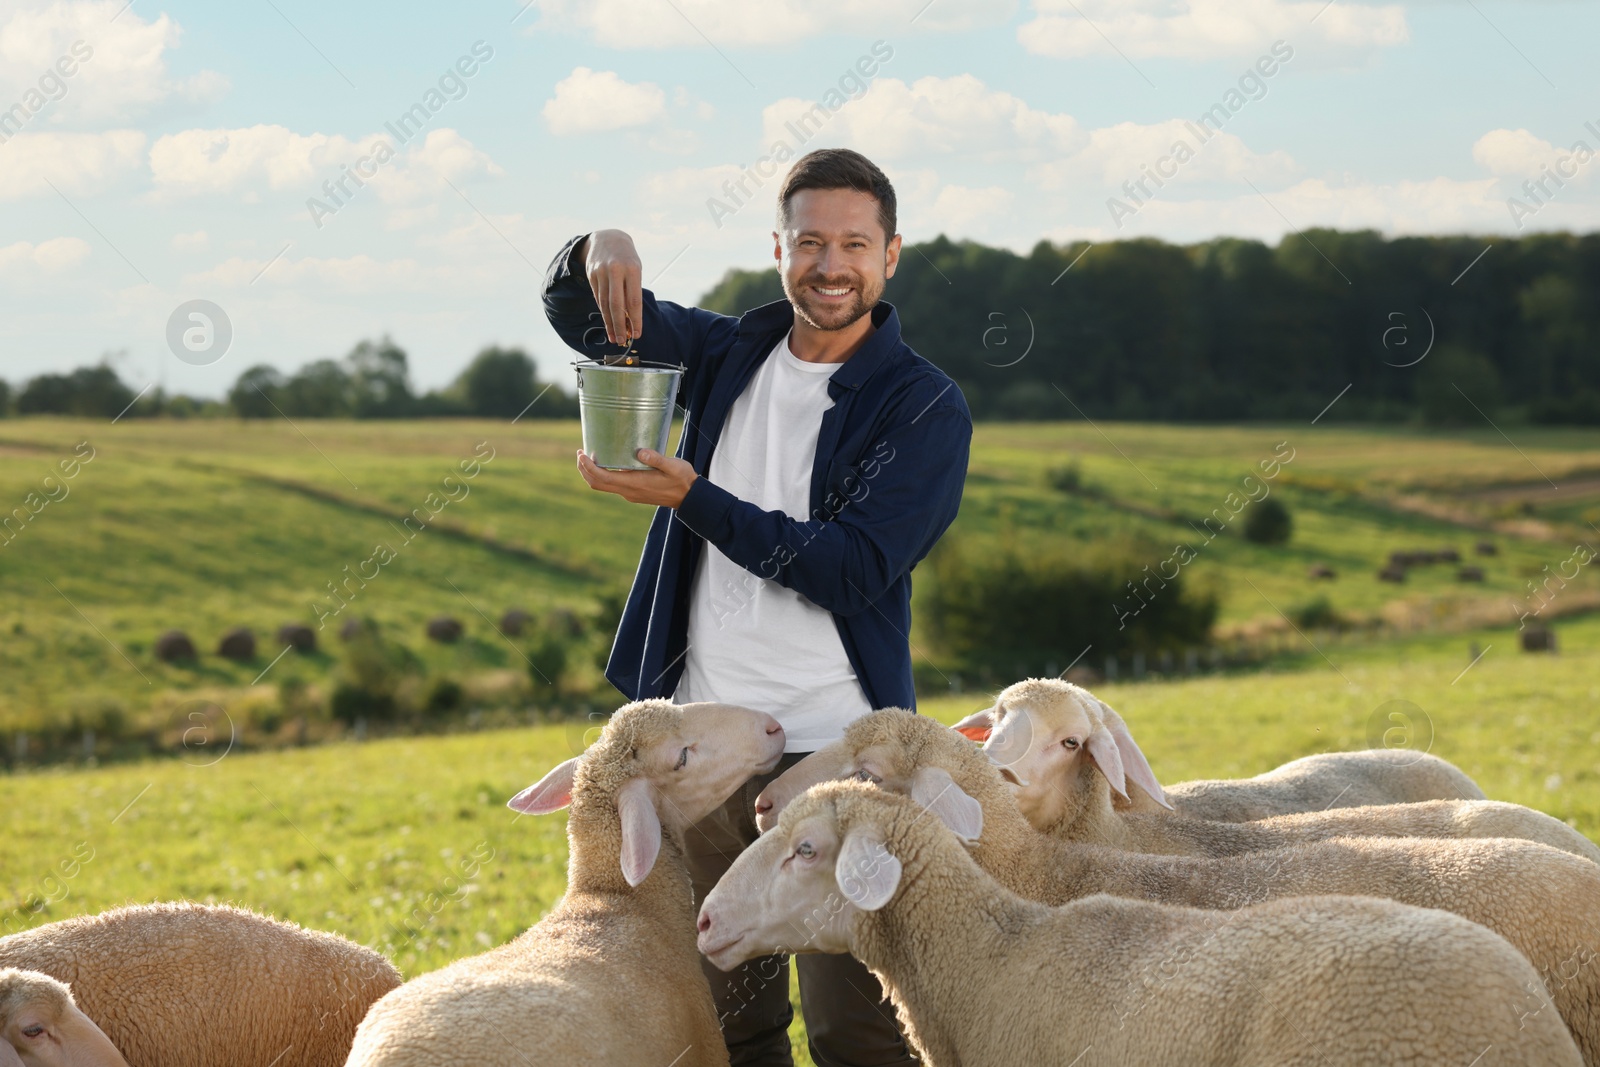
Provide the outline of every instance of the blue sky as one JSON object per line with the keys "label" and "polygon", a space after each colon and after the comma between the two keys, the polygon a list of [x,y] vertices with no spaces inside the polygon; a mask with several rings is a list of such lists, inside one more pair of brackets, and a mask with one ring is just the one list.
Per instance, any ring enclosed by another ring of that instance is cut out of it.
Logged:
{"label": "blue sky", "polygon": [[[1466,0],[1392,4],[1282,0],[881,0],[604,0],[426,4],[254,0],[239,4],[0,1],[0,158],[0,375],[12,381],[88,363],[111,351],[126,381],[218,396],[244,368],[264,361],[288,370],[387,331],[409,352],[419,388],[446,384],[483,344],[522,344],[564,382],[569,357],[541,318],[536,287],[563,239],[603,225],[631,231],[659,296],[692,302],[730,268],[768,265],[776,166],[742,206],[721,191],[786,137],[785,123],[810,110],[816,126],[804,148],[842,144],[870,154],[896,182],[907,241],[947,234],[1025,251],[1039,239],[1278,237],[1304,226],[1371,227],[1390,234],[1591,231],[1600,223],[1599,164],[1568,154],[1577,140],[1600,151],[1600,76],[1591,51],[1600,34],[1600,4]],[[189,299],[210,299],[230,317],[234,337],[224,357],[202,367],[176,358],[165,340],[172,311]],[[1573,175],[1535,202],[1520,187],[1555,165]],[[322,188],[355,165],[371,178],[335,201]],[[385,126],[419,103],[419,129],[402,144]],[[1219,103],[1218,132],[1202,142],[1189,124]],[[1153,168],[1171,177],[1128,194],[1121,187]],[[1509,196],[1534,209],[1513,219]]]}

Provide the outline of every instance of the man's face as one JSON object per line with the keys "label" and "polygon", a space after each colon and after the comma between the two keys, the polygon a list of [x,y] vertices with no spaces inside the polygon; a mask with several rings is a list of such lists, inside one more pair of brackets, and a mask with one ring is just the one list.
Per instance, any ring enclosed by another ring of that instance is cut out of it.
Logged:
{"label": "man's face", "polygon": [[817,330],[842,330],[866,315],[882,296],[888,278],[895,273],[901,241],[898,235],[887,240],[878,217],[878,200],[869,194],[852,189],[801,190],[790,199],[788,220],[783,233],[774,232],[775,254],[785,294],[804,321]]}

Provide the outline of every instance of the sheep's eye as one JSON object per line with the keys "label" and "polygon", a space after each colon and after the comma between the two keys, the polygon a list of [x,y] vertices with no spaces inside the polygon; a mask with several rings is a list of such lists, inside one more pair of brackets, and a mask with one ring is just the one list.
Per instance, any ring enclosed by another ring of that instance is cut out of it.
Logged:
{"label": "sheep's eye", "polygon": [[44,1027],[41,1025],[33,1025],[23,1029],[22,1033],[26,1036],[31,1038],[36,1037],[44,1032]]}
{"label": "sheep's eye", "polygon": [[881,782],[879,778],[863,767],[850,776],[854,780],[872,784],[877,784]]}
{"label": "sheep's eye", "polygon": [[808,859],[813,857],[815,853],[812,845],[807,842],[801,842],[796,849],[796,854],[803,858]]}
{"label": "sheep's eye", "polygon": [[673,770],[680,770],[687,764],[689,749],[686,745],[681,751],[680,756]]}
{"label": "sheep's eye", "polygon": [[1069,737],[1062,741],[1063,747],[1069,750],[1076,750],[1080,747],[1080,743],[1077,738]]}

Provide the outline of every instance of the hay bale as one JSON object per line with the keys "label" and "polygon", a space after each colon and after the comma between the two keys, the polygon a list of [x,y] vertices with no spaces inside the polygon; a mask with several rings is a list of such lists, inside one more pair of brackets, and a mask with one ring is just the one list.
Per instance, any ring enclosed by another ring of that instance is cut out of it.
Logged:
{"label": "hay bale", "polygon": [[237,661],[251,660],[256,656],[256,642],[252,631],[245,627],[236,627],[225,632],[220,641],[217,651],[222,657]]}
{"label": "hay bale", "polygon": [[426,625],[426,634],[430,639],[442,643],[453,643],[459,640],[463,634],[464,630],[460,621],[451,616],[440,616],[428,621]]}
{"label": "hay bale", "polygon": [[1478,541],[1475,547],[1476,553],[1481,556],[1495,556],[1498,552],[1498,548],[1494,543],[1487,541]]}
{"label": "hay bale", "polygon": [[1402,565],[1398,565],[1392,563],[1378,572],[1378,578],[1383,581],[1402,583],[1406,580],[1406,568]]}
{"label": "hay bale", "polygon": [[527,626],[533,619],[531,613],[519,608],[513,608],[507,610],[502,616],[498,624],[499,632],[508,637],[521,636]]}
{"label": "hay bale", "polygon": [[307,625],[296,623],[286,623],[279,627],[276,634],[279,644],[294,648],[297,653],[307,654],[316,651],[316,632]]}
{"label": "hay bale", "polygon": [[197,659],[197,651],[191,639],[182,631],[174,629],[162,633],[156,640],[153,647],[154,655],[163,662],[191,661]]}
{"label": "hay bale", "polygon": [[1439,551],[1436,555],[1441,562],[1455,563],[1459,562],[1461,558],[1459,551],[1454,548],[1446,548]]}
{"label": "hay bale", "polygon": [[1457,580],[1464,582],[1483,582],[1485,579],[1485,573],[1482,567],[1475,566],[1463,566],[1457,572]]}
{"label": "hay bale", "polygon": [[351,641],[363,634],[368,628],[362,620],[356,617],[351,617],[342,624],[339,630],[339,637],[345,641]]}
{"label": "hay bale", "polygon": [[1080,686],[1087,687],[1102,684],[1105,680],[1105,676],[1102,671],[1092,666],[1079,664],[1072,667],[1065,673],[1064,680]]}
{"label": "hay bale", "polygon": [[1321,563],[1310,565],[1307,572],[1309,578],[1316,580],[1330,580],[1336,578],[1336,571],[1328,565]]}
{"label": "hay bale", "polygon": [[1557,642],[1555,632],[1544,627],[1531,627],[1522,631],[1521,638],[1521,646],[1524,652],[1557,652]]}

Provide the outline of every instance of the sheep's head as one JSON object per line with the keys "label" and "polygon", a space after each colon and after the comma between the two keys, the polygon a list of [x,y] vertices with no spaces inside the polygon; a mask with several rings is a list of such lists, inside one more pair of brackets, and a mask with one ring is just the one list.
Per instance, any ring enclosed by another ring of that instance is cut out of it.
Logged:
{"label": "sheep's head", "polygon": [[749,778],[773,770],[785,748],[783,729],[771,715],[736,706],[713,703],[677,704],[657,698],[626,705],[611,716],[598,740],[582,755],[565,761],[507,803],[512,809],[531,814],[548,813],[573,804],[575,817],[580,809],[620,817],[622,832],[621,868],[629,884],[637,887],[654,867],[664,825],[679,833],[713,812]]}
{"label": "sheep's head", "polygon": [[961,725],[991,727],[984,749],[1014,789],[1020,810],[1035,827],[1044,831],[1074,820],[1095,805],[1111,806],[1111,792],[1127,798],[1130,780],[1163,806],[1171,807],[1149,765],[1119,714],[1086,690],[1064,680],[1035,678],[1016,683],[999,693],[994,706],[967,718]]}
{"label": "sheep's head", "polygon": [[[754,958],[774,953],[849,952],[856,916],[888,906],[902,888],[904,871],[893,844],[914,831],[927,810],[910,799],[857,781],[832,781],[813,786],[787,806],[775,827],[742,852],[704,901],[697,922],[699,950],[724,972]],[[944,834],[934,820],[923,820],[924,831]],[[915,842],[906,851],[908,857],[928,850]]]}
{"label": "sheep's head", "polygon": [[765,788],[756,801],[757,826],[764,832],[776,825],[785,807],[797,796],[818,782],[842,779],[859,780],[905,796],[930,809],[968,841],[977,840],[982,827],[982,806],[960,783],[975,792],[985,792],[978,784],[995,773],[971,741],[935,720],[903,709],[891,708],[875,711],[850,722],[840,739],[801,760]]}
{"label": "sheep's head", "polygon": [[78,1008],[67,984],[39,972],[7,968],[0,971],[0,1067],[22,1064],[26,1067],[127,1067],[125,1060],[99,1027]]}

